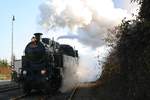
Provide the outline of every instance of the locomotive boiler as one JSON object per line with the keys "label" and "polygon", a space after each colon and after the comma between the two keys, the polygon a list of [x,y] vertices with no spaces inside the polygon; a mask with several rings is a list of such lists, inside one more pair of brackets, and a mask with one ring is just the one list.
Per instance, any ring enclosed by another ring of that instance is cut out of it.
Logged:
{"label": "locomotive boiler", "polygon": [[31,42],[29,42],[25,48],[25,53],[22,57],[22,65],[20,77],[20,82],[24,92],[26,93],[30,93],[32,89],[41,90],[47,93],[54,93],[58,91],[61,86],[63,74],[64,74],[64,58],[65,56],[76,59],[78,58],[78,51],[74,49],[69,45],[64,44],[60,44],[57,42],[48,38],[41,38],[42,34],[43,33],[35,33],[33,39],[32,37]]}

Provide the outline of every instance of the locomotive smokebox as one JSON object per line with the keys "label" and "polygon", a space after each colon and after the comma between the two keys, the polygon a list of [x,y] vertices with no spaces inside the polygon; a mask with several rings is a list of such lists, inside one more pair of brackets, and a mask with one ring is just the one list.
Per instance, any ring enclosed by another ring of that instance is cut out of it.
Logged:
{"label": "locomotive smokebox", "polygon": [[34,33],[35,37],[38,43],[41,39],[41,35],[44,35],[41,33]]}

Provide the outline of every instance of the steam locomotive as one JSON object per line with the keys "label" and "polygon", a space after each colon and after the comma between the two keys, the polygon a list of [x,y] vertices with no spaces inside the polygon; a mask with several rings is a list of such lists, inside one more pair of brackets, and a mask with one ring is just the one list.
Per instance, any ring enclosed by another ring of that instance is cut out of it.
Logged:
{"label": "steam locomotive", "polygon": [[42,34],[43,33],[35,33],[33,39],[32,37],[31,42],[29,42],[25,48],[25,53],[22,57],[22,65],[20,77],[20,83],[24,92],[26,93],[30,93],[32,89],[41,90],[47,93],[54,93],[58,91],[61,86],[63,74],[64,74],[64,63],[67,63],[65,59],[65,57],[72,59],[77,59],[78,57],[78,51],[74,49],[69,45],[64,44],[60,44],[57,42],[48,38],[41,38]]}

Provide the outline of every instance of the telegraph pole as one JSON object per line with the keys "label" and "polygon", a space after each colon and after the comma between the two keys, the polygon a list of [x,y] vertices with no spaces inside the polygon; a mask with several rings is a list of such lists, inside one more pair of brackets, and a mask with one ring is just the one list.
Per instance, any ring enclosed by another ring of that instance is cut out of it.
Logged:
{"label": "telegraph pole", "polygon": [[11,41],[12,45],[11,43],[11,67],[15,66],[14,65],[14,61],[13,48],[13,36],[14,26],[15,16],[12,16],[12,28]]}

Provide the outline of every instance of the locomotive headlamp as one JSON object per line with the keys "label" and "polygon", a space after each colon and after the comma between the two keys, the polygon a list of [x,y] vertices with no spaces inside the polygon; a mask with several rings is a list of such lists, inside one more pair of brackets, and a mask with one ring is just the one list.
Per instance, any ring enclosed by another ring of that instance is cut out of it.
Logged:
{"label": "locomotive headlamp", "polygon": [[58,53],[58,51],[60,50],[56,49],[56,53]]}
{"label": "locomotive headlamp", "polygon": [[41,70],[41,74],[45,74],[46,72],[46,70]]}
{"label": "locomotive headlamp", "polygon": [[23,72],[23,75],[26,75],[27,73],[27,71],[25,69]]}

